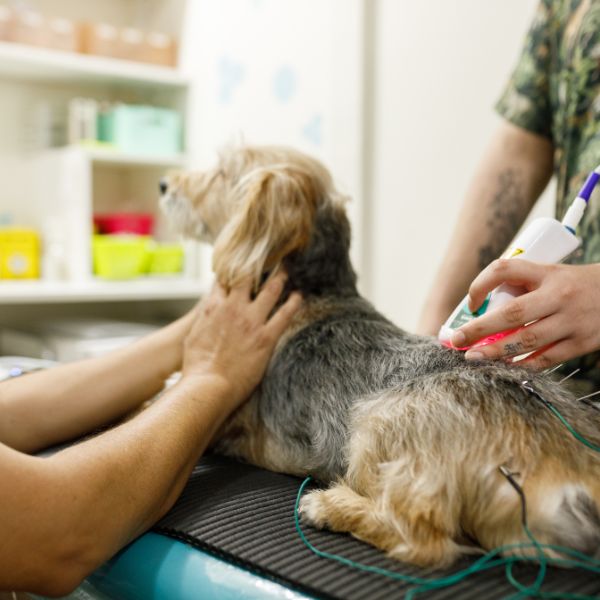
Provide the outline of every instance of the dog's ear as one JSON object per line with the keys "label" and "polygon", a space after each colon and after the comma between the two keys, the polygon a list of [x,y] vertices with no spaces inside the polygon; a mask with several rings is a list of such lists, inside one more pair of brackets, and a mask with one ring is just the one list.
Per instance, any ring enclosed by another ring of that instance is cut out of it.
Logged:
{"label": "dog's ear", "polygon": [[275,270],[280,264],[284,257],[295,251],[302,250],[308,244],[317,204],[324,194],[323,187],[318,178],[303,170],[287,165],[278,165],[270,167],[257,168],[242,179],[233,191],[234,214],[216,240],[213,258],[213,267],[219,282],[228,287],[235,285],[248,278],[252,279],[255,289],[259,287],[263,273]]}

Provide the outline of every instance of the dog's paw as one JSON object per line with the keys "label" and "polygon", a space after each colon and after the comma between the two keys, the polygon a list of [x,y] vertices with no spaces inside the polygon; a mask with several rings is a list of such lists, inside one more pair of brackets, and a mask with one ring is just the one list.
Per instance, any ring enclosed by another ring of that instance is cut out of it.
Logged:
{"label": "dog's paw", "polygon": [[321,490],[316,490],[309,493],[302,498],[299,507],[299,511],[302,521],[317,528],[324,528],[327,524],[326,511],[323,499],[325,491]]}

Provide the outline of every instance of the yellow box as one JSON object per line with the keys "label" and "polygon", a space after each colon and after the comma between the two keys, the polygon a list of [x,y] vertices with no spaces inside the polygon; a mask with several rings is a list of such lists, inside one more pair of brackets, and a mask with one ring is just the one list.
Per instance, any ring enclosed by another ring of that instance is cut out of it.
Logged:
{"label": "yellow box", "polygon": [[32,229],[11,227],[0,229],[0,279],[34,279],[40,277],[40,239],[38,233]]}

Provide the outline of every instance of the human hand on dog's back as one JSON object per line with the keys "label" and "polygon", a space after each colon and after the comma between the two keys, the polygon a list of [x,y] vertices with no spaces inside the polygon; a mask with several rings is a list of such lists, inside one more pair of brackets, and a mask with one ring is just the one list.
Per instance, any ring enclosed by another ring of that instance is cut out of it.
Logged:
{"label": "human hand on dog's back", "polygon": [[251,299],[251,282],[245,282],[227,292],[220,284],[215,284],[211,294],[196,307],[194,322],[184,342],[182,373],[184,378],[215,378],[227,387],[232,410],[248,397],[261,380],[277,342],[301,304],[301,296],[297,293],[292,293],[286,302],[269,318],[282,292],[285,281],[285,274],[278,274],[268,281],[255,299]]}

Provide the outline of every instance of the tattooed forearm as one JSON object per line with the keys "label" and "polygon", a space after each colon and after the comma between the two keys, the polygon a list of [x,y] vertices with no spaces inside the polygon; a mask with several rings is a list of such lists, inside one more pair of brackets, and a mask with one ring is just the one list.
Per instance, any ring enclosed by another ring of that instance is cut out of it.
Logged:
{"label": "tattooed forearm", "polygon": [[516,233],[524,218],[526,209],[524,195],[523,177],[516,169],[507,169],[499,175],[495,193],[490,202],[488,218],[486,224],[489,234],[488,243],[479,249],[479,265],[482,269],[499,256]]}

